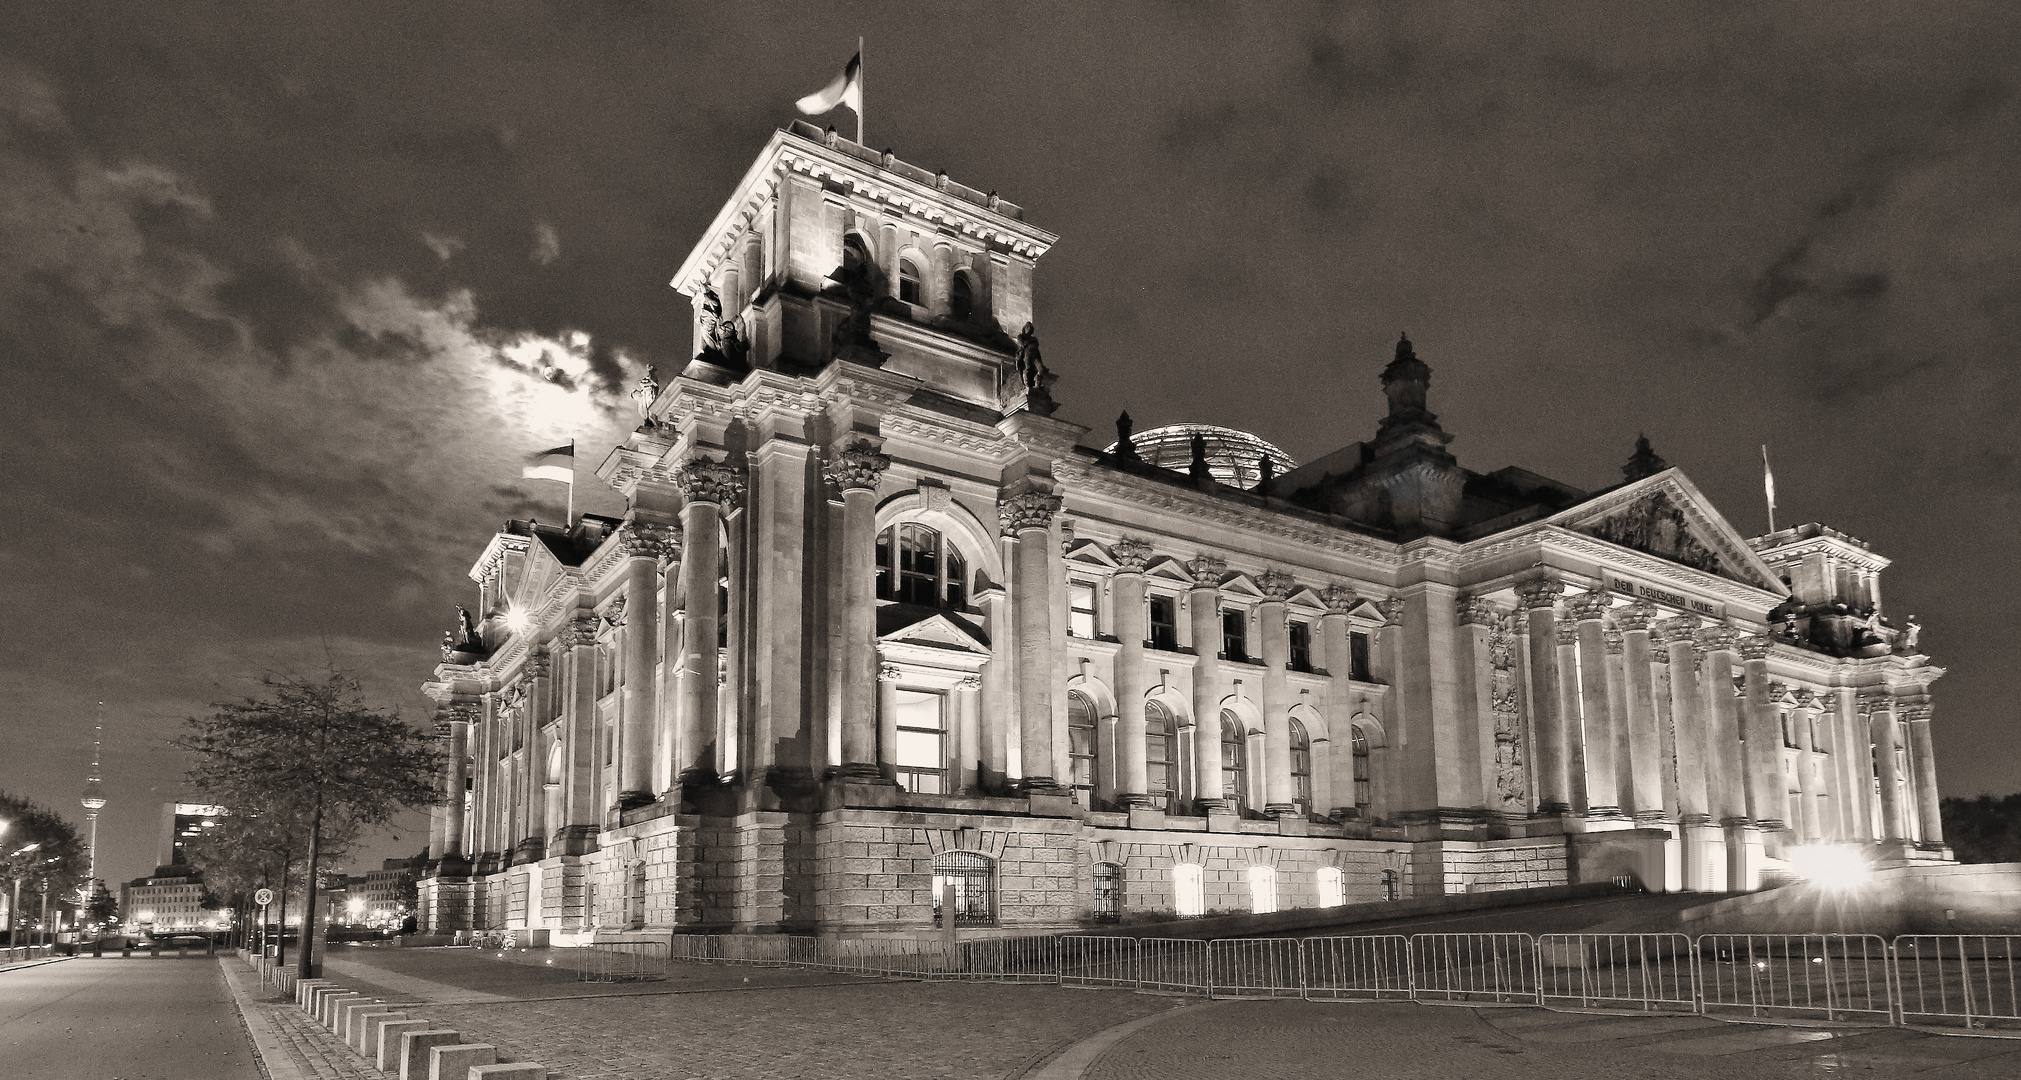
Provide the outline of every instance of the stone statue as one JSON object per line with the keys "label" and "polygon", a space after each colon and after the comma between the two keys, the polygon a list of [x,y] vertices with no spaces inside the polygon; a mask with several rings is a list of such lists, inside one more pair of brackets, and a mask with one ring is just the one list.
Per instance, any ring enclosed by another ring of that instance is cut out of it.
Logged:
{"label": "stone statue", "polygon": [[1117,442],[1116,455],[1120,458],[1134,461],[1141,460],[1133,442],[1133,421],[1128,411],[1122,411],[1116,421]]}
{"label": "stone statue", "polygon": [[722,307],[720,299],[713,288],[705,285],[701,297],[698,352],[716,347],[722,313]]}
{"label": "stone statue", "polygon": [[1207,456],[1207,449],[1204,435],[1196,433],[1191,436],[1190,443],[1191,458],[1189,466],[1189,475],[1196,480],[1209,480],[1213,479]]}
{"label": "stone statue", "polygon": [[631,394],[639,410],[641,422],[648,425],[652,424],[650,413],[651,407],[656,400],[660,389],[656,366],[649,366],[646,373]]}
{"label": "stone statue", "polygon": [[719,349],[733,366],[742,365],[745,361],[749,346],[740,335],[737,320],[727,320],[720,324]]}
{"label": "stone statue", "polygon": [[1258,464],[1259,482],[1255,490],[1267,494],[1269,486],[1275,480],[1275,467],[1274,462],[1267,453],[1259,455]]}
{"label": "stone statue", "polygon": [[463,646],[469,646],[472,650],[481,649],[482,640],[473,616],[467,609],[458,604],[459,622],[462,638],[458,645]]}
{"label": "stone statue", "polygon": [[840,285],[849,305],[848,313],[836,326],[831,336],[834,357],[856,360],[880,367],[884,356],[871,334],[871,313],[879,298],[873,275],[875,266],[867,261],[852,266],[846,263],[831,274],[829,278]]}
{"label": "stone statue", "polygon": [[1018,371],[1028,393],[1039,389],[1044,385],[1045,377],[1049,373],[1043,361],[1033,324],[1028,321],[1018,335],[1018,345],[1015,356]]}
{"label": "stone statue", "polygon": [[1904,655],[1914,655],[1919,647],[1919,639],[1921,628],[1914,615],[1910,615],[1905,623],[1905,627],[1896,641],[1894,651]]}
{"label": "stone statue", "polygon": [[450,631],[444,631],[441,650],[444,661],[449,661],[457,650],[454,633]]}

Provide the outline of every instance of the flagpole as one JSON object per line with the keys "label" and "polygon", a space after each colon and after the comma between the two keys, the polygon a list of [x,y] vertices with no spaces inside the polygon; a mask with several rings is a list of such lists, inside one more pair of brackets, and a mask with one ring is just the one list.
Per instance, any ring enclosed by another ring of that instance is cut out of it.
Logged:
{"label": "flagpole", "polygon": [[864,127],[862,101],[864,94],[864,66],[863,57],[864,41],[863,37],[859,35],[858,70],[857,78],[858,86],[857,129],[857,143],[864,146]]}
{"label": "flagpole", "polygon": [[1774,515],[1775,505],[1773,480],[1766,445],[1762,444],[1761,450],[1764,469],[1765,498],[1767,503],[1768,523],[1768,531],[1772,533],[1776,532]]}
{"label": "flagpole", "polygon": [[567,488],[567,507],[565,514],[564,526],[565,530],[573,528],[573,489],[575,474],[575,446],[576,440],[572,437],[570,445],[570,478]]}

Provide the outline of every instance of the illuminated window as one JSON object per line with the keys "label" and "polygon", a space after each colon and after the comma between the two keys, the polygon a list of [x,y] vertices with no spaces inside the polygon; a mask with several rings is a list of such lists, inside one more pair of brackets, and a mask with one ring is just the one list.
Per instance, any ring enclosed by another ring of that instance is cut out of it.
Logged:
{"label": "illuminated window", "polygon": [[1246,661],[1248,657],[1246,645],[1247,612],[1240,608],[1231,608],[1222,611],[1222,652],[1225,659],[1232,661]]}
{"label": "illuminated window", "polygon": [[1199,916],[1205,914],[1204,897],[1204,874],[1201,865],[1193,863],[1178,863],[1173,866],[1172,876],[1174,891],[1175,912],[1181,916]]}
{"label": "illuminated window", "polygon": [[1118,867],[1112,863],[1097,863],[1093,866],[1092,883],[1093,917],[1097,922],[1116,922],[1120,919],[1121,896],[1121,875]]}
{"label": "illuminated window", "polygon": [[1351,745],[1354,785],[1354,804],[1358,812],[1358,817],[1367,818],[1372,806],[1372,777],[1370,748],[1364,729],[1355,725],[1352,729]]}
{"label": "illuminated window", "polygon": [[992,863],[987,857],[972,852],[952,851],[934,856],[932,862],[932,882],[934,925],[940,926],[945,908],[953,909],[956,926],[992,924]]}
{"label": "illuminated window", "polygon": [[1068,726],[1071,776],[1070,781],[1076,800],[1086,807],[1093,807],[1093,793],[1097,762],[1098,718],[1092,702],[1084,694],[1070,691],[1068,699]]}
{"label": "illuminated window", "polygon": [[1221,735],[1222,751],[1223,795],[1232,801],[1238,810],[1248,804],[1248,787],[1246,777],[1246,740],[1243,723],[1232,711],[1222,711],[1221,716],[1222,731]]}
{"label": "illuminated window", "polygon": [[1297,718],[1289,718],[1290,749],[1290,767],[1294,790],[1294,799],[1302,813],[1310,813],[1312,809],[1312,768],[1309,736],[1303,724]]}
{"label": "illuminated window", "polygon": [[1335,907],[1344,905],[1345,901],[1344,875],[1340,869],[1332,867],[1322,867],[1315,873],[1320,907]]}
{"label": "illuminated window", "polygon": [[1163,810],[1168,809],[1177,773],[1177,725],[1169,712],[1157,702],[1146,702],[1146,742],[1147,792],[1155,808]]}
{"label": "illuminated window", "polygon": [[949,306],[951,315],[957,319],[966,321],[971,318],[973,311],[973,292],[967,273],[957,272],[950,282]]}
{"label": "illuminated window", "polygon": [[899,299],[910,304],[921,304],[921,281],[917,267],[910,259],[900,259]]}
{"label": "illuminated window", "polygon": [[897,732],[896,761],[898,781],[907,791],[938,794],[944,792],[945,768],[945,730],[943,718],[943,695],[935,692],[901,688],[895,691]]}
{"label": "illuminated window", "polygon": [[1097,635],[1097,611],[1096,588],[1093,584],[1079,581],[1070,581],[1068,588],[1069,600],[1069,612],[1068,631],[1070,636],[1086,639],[1094,639]]}
{"label": "illuminated window", "polygon": [[1259,914],[1270,913],[1277,910],[1276,872],[1273,867],[1264,865],[1251,866],[1247,873],[1251,894],[1252,912]]}
{"label": "illuminated window", "polygon": [[916,523],[901,523],[887,528],[879,536],[876,547],[877,571],[876,592],[879,599],[931,607],[958,609],[966,605],[966,561],[936,530]]}
{"label": "illuminated window", "polygon": [[1150,636],[1147,643],[1148,647],[1168,651],[1175,651],[1179,648],[1175,598],[1167,596],[1151,596],[1148,600]]}

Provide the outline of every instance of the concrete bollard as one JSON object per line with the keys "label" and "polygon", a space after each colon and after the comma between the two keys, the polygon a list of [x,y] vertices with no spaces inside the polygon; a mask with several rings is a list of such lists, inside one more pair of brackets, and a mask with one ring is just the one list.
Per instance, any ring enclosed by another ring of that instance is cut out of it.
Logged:
{"label": "concrete bollard", "polygon": [[365,996],[358,999],[340,1002],[334,1020],[332,1031],[341,1039],[348,1039],[348,1034],[355,1015],[358,1011],[384,1005],[382,999]]}
{"label": "concrete bollard", "polygon": [[422,1018],[386,1022],[380,1025],[374,1060],[376,1067],[382,1071],[397,1073],[403,1036],[407,1032],[434,1029],[435,1024]]}
{"label": "concrete bollard", "polygon": [[468,1070],[466,1080],[547,1080],[547,1071],[544,1065],[532,1062],[518,1062],[474,1067]]}
{"label": "concrete bollard", "polygon": [[302,1007],[311,1017],[320,1018],[320,1010],[322,999],[332,993],[341,992],[348,992],[348,988],[341,987],[325,983],[309,989],[303,996]]}
{"label": "concrete bollard", "polygon": [[346,1045],[355,1050],[360,1049],[367,1019],[373,1016],[382,1015],[395,1011],[385,1003],[381,1002],[371,1006],[353,1010],[345,1029],[339,1033]]}
{"label": "concrete bollard", "polygon": [[399,1080],[426,1080],[430,1050],[439,1046],[461,1044],[460,1033],[450,1029],[432,1028],[402,1032],[397,1074]]}
{"label": "concrete bollard", "polygon": [[495,1046],[488,1044],[456,1044],[433,1047],[429,1052],[429,1062],[426,1080],[464,1080],[472,1067],[496,1064]]}
{"label": "concrete bollard", "polygon": [[396,1011],[378,1014],[368,1014],[363,1019],[358,1037],[352,1044],[352,1048],[368,1060],[376,1060],[381,1027],[388,1023],[414,1019],[408,1013]]}
{"label": "concrete bollard", "polygon": [[322,998],[317,1016],[318,1021],[326,1028],[334,1032],[337,1026],[338,1009],[346,1002],[367,1000],[365,995],[348,992],[326,995]]}

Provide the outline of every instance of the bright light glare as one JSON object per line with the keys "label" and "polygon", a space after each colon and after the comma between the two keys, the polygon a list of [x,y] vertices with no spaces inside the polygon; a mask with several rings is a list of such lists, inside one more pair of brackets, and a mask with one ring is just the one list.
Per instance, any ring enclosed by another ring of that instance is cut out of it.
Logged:
{"label": "bright light glare", "polygon": [[509,632],[516,634],[524,633],[530,625],[530,620],[525,612],[516,608],[512,608],[505,614],[505,624]]}
{"label": "bright light glare", "polygon": [[1853,889],[1870,881],[1872,876],[1871,868],[1858,851],[1848,847],[1828,845],[1810,845],[1794,848],[1790,854],[1790,866],[1795,873],[1820,888],[1837,891]]}

